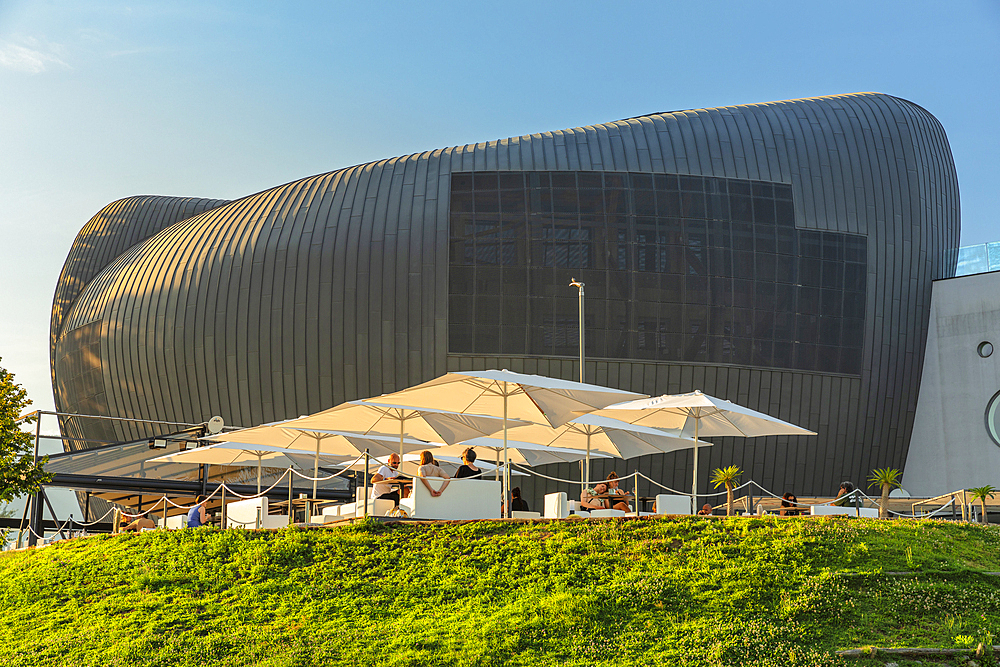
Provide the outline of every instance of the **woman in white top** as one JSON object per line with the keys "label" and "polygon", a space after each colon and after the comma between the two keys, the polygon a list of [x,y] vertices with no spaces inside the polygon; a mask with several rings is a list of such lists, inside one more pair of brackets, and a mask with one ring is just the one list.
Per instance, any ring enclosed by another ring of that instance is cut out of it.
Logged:
{"label": "woman in white top", "polygon": [[[430,451],[425,450],[420,453],[420,465],[418,468],[417,474],[421,482],[426,488],[433,498],[441,496],[450,483],[450,479],[443,469],[436,465]],[[427,477],[436,478],[442,478],[444,481],[439,490],[434,489]]]}

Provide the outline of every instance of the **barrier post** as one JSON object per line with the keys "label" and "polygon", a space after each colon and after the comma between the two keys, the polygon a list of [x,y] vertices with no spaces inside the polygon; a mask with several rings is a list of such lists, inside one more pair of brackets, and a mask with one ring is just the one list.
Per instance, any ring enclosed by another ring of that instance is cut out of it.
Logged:
{"label": "barrier post", "polygon": [[363,497],[364,505],[364,518],[368,519],[368,487],[369,455],[369,451],[367,447],[364,453],[365,465],[365,469],[363,481],[364,485]]}
{"label": "barrier post", "polygon": [[222,517],[222,527],[223,529],[227,528],[227,520],[226,495],[225,497],[226,489],[224,482],[222,485],[222,492],[221,496],[222,508],[221,513]]}
{"label": "barrier post", "polygon": [[291,467],[286,471],[289,477],[288,500],[288,513],[289,519],[288,524],[290,527],[293,523],[294,512],[293,505],[293,480],[294,476]]}
{"label": "barrier post", "polygon": [[636,469],[633,473],[633,491],[635,507],[635,513],[636,519],[640,517],[639,495],[638,484],[638,472]]}

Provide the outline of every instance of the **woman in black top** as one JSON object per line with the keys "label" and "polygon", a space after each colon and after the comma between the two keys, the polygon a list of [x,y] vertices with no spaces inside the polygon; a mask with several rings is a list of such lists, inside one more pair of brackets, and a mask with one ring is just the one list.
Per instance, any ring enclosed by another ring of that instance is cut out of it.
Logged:
{"label": "woman in black top", "polygon": [[473,477],[482,479],[482,471],[474,465],[477,457],[473,448],[469,447],[462,452],[462,459],[463,463],[458,469],[455,475],[456,478],[466,478]]}
{"label": "woman in black top", "polygon": [[512,511],[530,511],[528,505],[521,497],[521,492],[519,487],[515,487],[511,490],[512,498],[509,509]]}

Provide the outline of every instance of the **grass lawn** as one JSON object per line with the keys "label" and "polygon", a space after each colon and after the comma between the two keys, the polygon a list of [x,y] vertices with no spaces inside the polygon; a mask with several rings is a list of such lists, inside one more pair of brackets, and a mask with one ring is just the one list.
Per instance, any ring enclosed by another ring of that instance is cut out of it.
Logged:
{"label": "grass lawn", "polygon": [[1000,635],[1000,577],[987,573],[1000,571],[1000,528],[938,521],[789,518],[677,518],[543,522],[482,522],[429,525],[367,522],[331,529],[261,531],[195,529],[79,539],[36,550],[0,554],[0,664],[6,665],[455,665],[884,665],[889,659],[848,660],[834,657],[833,650],[866,646],[974,646]]}

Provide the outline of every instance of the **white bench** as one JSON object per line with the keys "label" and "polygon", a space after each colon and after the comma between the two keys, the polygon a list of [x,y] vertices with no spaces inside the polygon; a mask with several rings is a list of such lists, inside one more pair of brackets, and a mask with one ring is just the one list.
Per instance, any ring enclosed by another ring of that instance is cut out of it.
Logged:
{"label": "white bench", "polygon": [[810,514],[816,516],[844,515],[853,516],[858,516],[868,518],[877,518],[879,514],[878,508],[867,508],[863,507],[858,509],[852,506],[814,505],[810,507]]}
{"label": "white bench", "polygon": [[161,518],[157,520],[158,526],[170,529],[178,529],[187,527],[187,514],[177,514],[172,516],[167,517],[165,521]]}
{"label": "white bench", "polygon": [[266,496],[229,503],[226,507],[226,528],[278,528],[287,527],[289,520],[289,515],[274,515],[268,514],[268,500]]}
{"label": "white bench", "polygon": [[660,515],[672,514],[677,515],[691,515],[691,498],[685,495],[667,494],[658,494],[655,498],[655,514]]}
{"label": "white bench", "polygon": [[[400,505],[411,518],[448,520],[499,519],[501,500],[500,492],[501,482],[493,480],[469,479],[451,479],[450,484],[440,497],[433,497],[417,477],[414,481],[411,497],[400,500]],[[440,488],[442,480],[437,478],[428,478],[434,488]]]}
{"label": "white bench", "polygon": [[511,518],[518,519],[540,519],[542,515],[538,512],[530,511],[523,511],[515,510],[511,512]]}

